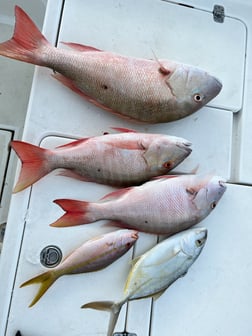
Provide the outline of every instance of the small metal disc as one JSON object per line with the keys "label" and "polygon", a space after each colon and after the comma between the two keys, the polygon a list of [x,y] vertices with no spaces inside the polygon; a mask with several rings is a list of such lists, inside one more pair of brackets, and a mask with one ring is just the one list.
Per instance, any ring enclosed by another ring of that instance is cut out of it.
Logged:
{"label": "small metal disc", "polygon": [[50,268],[57,266],[61,261],[62,259],[62,252],[59,247],[53,245],[49,245],[42,249],[41,253],[40,254],[40,261],[43,266]]}

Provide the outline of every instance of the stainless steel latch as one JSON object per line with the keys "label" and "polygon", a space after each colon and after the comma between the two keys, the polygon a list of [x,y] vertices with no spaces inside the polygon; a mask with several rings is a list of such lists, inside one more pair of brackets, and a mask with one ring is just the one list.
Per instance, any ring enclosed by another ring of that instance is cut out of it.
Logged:
{"label": "stainless steel latch", "polygon": [[224,22],[225,15],[225,11],[223,6],[219,5],[214,5],[213,12],[213,17],[215,22],[222,23]]}

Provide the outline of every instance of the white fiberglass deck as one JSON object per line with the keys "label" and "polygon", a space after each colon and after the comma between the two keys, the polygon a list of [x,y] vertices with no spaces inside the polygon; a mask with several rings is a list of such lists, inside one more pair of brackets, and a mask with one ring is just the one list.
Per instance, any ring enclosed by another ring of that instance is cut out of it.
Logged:
{"label": "white fiberglass deck", "polygon": [[[220,175],[230,181],[227,191],[213,213],[199,224],[209,229],[208,241],[201,255],[185,277],[179,280],[156,301],[149,299],[132,302],[123,308],[115,332],[126,330],[140,336],[181,335],[249,335],[252,331],[249,314],[252,295],[250,288],[252,273],[250,252],[252,228],[249,219],[252,190],[251,156],[248,150],[251,141],[248,136],[252,119],[249,109],[251,101],[251,66],[252,56],[248,47],[251,43],[248,32],[252,29],[251,5],[239,2],[222,1],[226,15],[222,24],[214,21],[212,12],[214,4],[210,1],[194,4],[193,0],[185,3],[198,8],[184,7],[173,2],[156,0],[136,1],[115,0],[101,1],[66,0],[60,1],[48,0],[43,32],[50,42],[63,48],[59,41],[76,42],[132,56],[153,58],[153,53],[159,58],[168,58],[204,68],[218,77],[223,82],[223,91],[209,105],[189,117],[175,122],[155,125],[140,125],[129,122],[91,105],[53,79],[49,69],[36,68],[25,126],[23,140],[48,148],[52,148],[71,139],[102,134],[114,126],[133,128],[140,131],[164,133],[184,137],[193,142],[193,153],[176,169],[186,173],[199,165],[198,173],[211,172]],[[104,221],[90,225],[61,229],[49,227],[50,223],[59,217],[62,212],[52,201],[57,198],[67,198],[97,200],[113,188],[92,183],[86,183],[60,176],[53,172],[28,189],[13,196],[9,215],[3,252],[0,267],[1,280],[0,335],[13,336],[19,329],[23,336],[51,336],[106,335],[109,314],[103,312],[79,309],[87,301],[120,299],[133,254],[138,255],[156,243],[157,237],[142,233],[136,247],[111,266],[100,272],[61,277],[33,308],[27,308],[37,290],[36,285],[19,289],[21,283],[47,269],[40,264],[40,252],[45,246],[56,245],[61,249],[64,256],[89,238],[112,229],[103,226]]]}

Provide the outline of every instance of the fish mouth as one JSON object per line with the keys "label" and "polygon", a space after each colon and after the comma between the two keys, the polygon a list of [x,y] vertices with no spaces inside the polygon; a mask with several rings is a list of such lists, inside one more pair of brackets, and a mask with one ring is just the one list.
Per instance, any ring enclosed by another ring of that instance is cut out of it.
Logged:
{"label": "fish mouth", "polygon": [[193,144],[191,142],[187,141],[182,141],[184,142],[179,142],[177,143],[177,147],[181,148],[181,149],[185,150],[185,152],[189,155],[192,151],[193,150],[189,147]]}
{"label": "fish mouth", "polygon": [[212,76],[213,86],[214,90],[213,90],[216,97],[218,95],[221,90],[223,85],[221,81],[216,77]]}
{"label": "fish mouth", "polygon": [[215,81],[217,86],[221,89],[223,85],[222,83],[217,77],[213,76],[213,78]]}
{"label": "fish mouth", "polygon": [[224,178],[220,177],[217,176],[216,179],[216,184],[218,184],[219,192],[222,194],[226,191],[227,187],[227,183],[225,182],[227,182]]}
{"label": "fish mouth", "polygon": [[221,187],[226,189],[227,185],[226,186],[226,181],[223,180],[219,180],[218,182],[220,186]]}
{"label": "fish mouth", "polygon": [[201,246],[205,244],[203,243],[205,243],[207,239],[208,231],[206,228],[202,227],[197,229],[197,233],[199,236],[196,241],[197,246]]}
{"label": "fish mouth", "polygon": [[213,176],[211,180],[213,183],[218,184],[221,188],[225,188],[226,190],[227,184],[227,180],[221,176]]}
{"label": "fish mouth", "polygon": [[131,238],[137,240],[139,238],[138,233],[138,231],[134,231],[131,235]]}
{"label": "fish mouth", "polygon": [[220,92],[223,86],[221,81],[216,77],[208,74],[208,79],[204,85],[202,89],[202,93],[204,97],[204,100],[201,101],[201,104],[205,105],[206,104],[217,96]]}

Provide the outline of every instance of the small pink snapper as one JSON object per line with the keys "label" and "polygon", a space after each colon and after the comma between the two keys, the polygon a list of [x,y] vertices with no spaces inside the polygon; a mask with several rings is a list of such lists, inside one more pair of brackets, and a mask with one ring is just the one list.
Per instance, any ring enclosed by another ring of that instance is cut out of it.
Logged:
{"label": "small pink snapper", "polygon": [[55,48],[44,37],[29,17],[20,7],[15,6],[16,22],[13,38],[0,44],[0,55],[26,62],[51,68],[58,73],[54,77],[95,105],[126,118],[149,123],[157,123],[177,120],[193,113],[206,104],[220,92],[222,85],[219,80],[205,71],[195,67],[166,60],[150,60],[123,56],[115,53],[103,51],[92,47],[73,43],[64,43],[73,50]]}
{"label": "small pink snapper", "polygon": [[155,176],[165,174],[175,167],[191,153],[190,142],[185,139],[177,137],[159,134],[138,133],[124,128],[116,128],[124,133],[110,134],[82,139],[70,143],[59,147],[53,150],[46,149],[21,141],[12,141],[11,146],[20,158],[22,162],[22,166],[19,178],[13,192],[18,192],[28,187],[53,170],[59,168],[65,169],[61,174],[79,179],[81,180],[116,186],[127,186],[142,183]]}
{"label": "small pink snapper", "polygon": [[41,284],[38,292],[29,307],[33,306],[52,285],[58,278],[64,275],[84,273],[96,271],[105,268],[127,252],[134,244],[138,238],[138,234],[137,231],[124,229],[126,230],[119,230],[96,237],[86,242],[74,251],[67,257],[63,261],[63,262],[54,268],[23,283],[20,287],[38,283]]}
{"label": "small pink snapper", "polygon": [[226,190],[226,185],[223,179],[219,176],[199,175],[192,175],[170,176],[169,175],[159,177],[140,186],[120,189],[108,194],[98,202],[89,202],[65,199],[58,199],[53,202],[57,203],[66,213],[50,226],[63,227],[91,223],[99,220],[106,219],[113,221],[113,225],[130,228],[145,232],[170,235],[188,228],[204,219],[214,208]]}
{"label": "small pink snapper", "polygon": [[186,274],[188,270],[196,260],[200,254],[205,244],[207,237],[207,230],[204,228],[196,228],[181,232],[161,242],[145,253],[141,256],[133,260],[133,264],[125,284],[124,294],[121,300],[116,302],[110,301],[96,301],[85,304],[80,308],[87,308],[110,311],[110,318],[107,336],[113,336],[113,332],[121,309],[124,303],[128,301],[149,297],[156,299],[173,283],[178,279]]}

